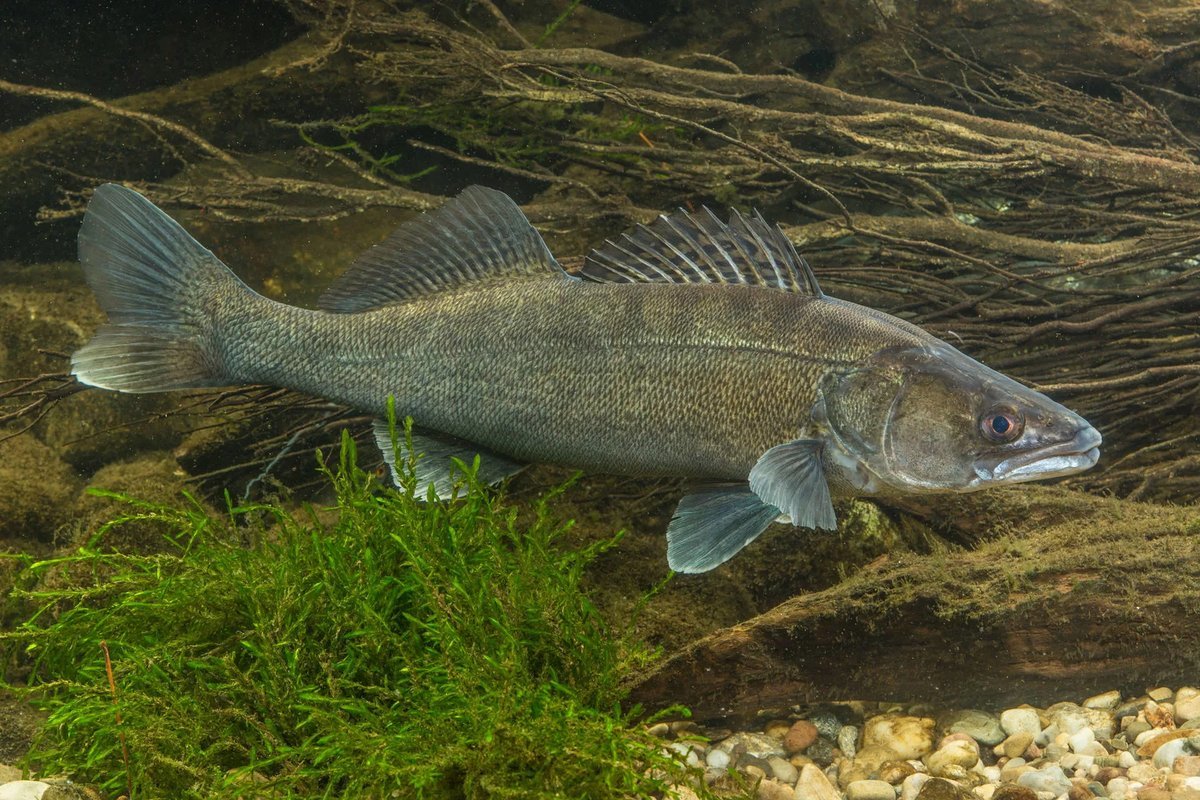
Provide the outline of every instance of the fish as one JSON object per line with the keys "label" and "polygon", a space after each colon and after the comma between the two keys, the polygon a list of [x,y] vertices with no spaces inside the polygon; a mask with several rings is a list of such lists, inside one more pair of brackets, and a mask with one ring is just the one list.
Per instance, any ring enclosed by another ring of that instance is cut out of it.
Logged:
{"label": "fish", "polygon": [[[667,213],[593,249],[576,275],[565,272],[516,203],[501,191],[473,185],[437,209],[410,219],[336,278],[312,310],[285,304],[256,293],[172,218],[134,190],[110,183],[96,188],[78,234],[79,263],[108,321],[71,357],[72,373],[83,384],[130,394],[264,383],[314,395],[374,416],[374,435],[392,472],[415,454],[417,482],[440,497],[453,496],[457,463],[479,459],[478,480],[496,484],[531,463],[551,463],[597,473],[684,479],[687,489],[667,526],[667,563],[677,573],[704,573],[727,561],[778,520],[804,529],[836,530],[835,500],[967,491],[1075,474],[1096,464],[1103,436],[1078,414],[970,357],[919,327],[881,311],[828,296],[781,228],[735,210],[725,222],[708,209]],[[394,442],[387,420],[390,397],[397,415],[413,420],[412,441]]]}

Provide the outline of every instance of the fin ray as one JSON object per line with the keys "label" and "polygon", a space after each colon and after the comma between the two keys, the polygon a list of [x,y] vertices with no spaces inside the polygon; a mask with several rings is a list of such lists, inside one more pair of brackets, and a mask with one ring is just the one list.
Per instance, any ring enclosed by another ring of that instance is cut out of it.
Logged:
{"label": "fin ray", "polygon": [[[477,454],[481,460],[476,476],[479,483],[487,485],[494,484],[522,470],[526,466],[465,440],[445,434],[414,430],[411,435],[413,448],[417,456],[415,471],[420,498],[424,498],[430,484],[439,499],[451,499],[463,477],[460,469],[454,462],[455,458],[469,466]],[[373,433],[377,445],[384,455],[392,480],[396,483],[397,457],[404,463],[410,456],[407,442],[402,435],[393,451],[390,427],[385,419],[375,419],[373,423]]]}
{"label": "fin ray", "polygon": [[668,527],[667,536],[667,556],[670,569],[683,573],[699,573],[711,570],[728,560],[760,535],[779,515],[779,509],[763,502],[746,484],[716,484],[698,488],[682,498]]}
{"label": "fin ray", "polygon": [[721,283],[765,286],[816,297],[823,296],[812,270],[779,227],[768,224],[757,211],[753,217],[745,217],[734,209],[728,223],[723,222],[707,207],[694,215],[681,209],[671,215],[662,215],[650,225],[640,225],[588,254],[580,274],[585,279],[600,282]]}
{"label": "fin ray", "polygon": [[318,303],[322,309],[342,313],[356,312],[408,301],[423,295],[485,281],[545,278],[575,280],[563,271],[537,232],[514,201],[502,192],[474,185],[435,210],[403,223],[387,240],[367,251],[333,282]]}
{"label": "fin ray", "polygon": [[776,507],[789,516],[794,526],[832,530],[836,529],[837,523],[822,459],[823,443],[817,440],[801,439],[776,446],[765,452],[750,472],[749,486],[763,501]]}

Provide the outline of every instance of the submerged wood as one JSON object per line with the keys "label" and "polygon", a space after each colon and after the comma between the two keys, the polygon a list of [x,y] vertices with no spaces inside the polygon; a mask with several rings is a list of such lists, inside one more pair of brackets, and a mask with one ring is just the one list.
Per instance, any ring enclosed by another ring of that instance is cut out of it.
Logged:
{"label": "submerged wood", "polygon": [[1050,702],[1120,687],[1136,695],[1149,686],[1192,682],[1200,665],[1200,628],[1194,621],[1200,606],[1200,510],[1133,503],[1053,488],[1017,487],[954,500],[943,512],[978,527],[980,518],[1006,533],[973,549],[882,559],[828,590],[796,596],[745,622],[708,635],[668,657],[637,684],[631,700],[652,709],[683,702],[701,719],[746,719],[819,699],[871,699],[1002,708],[1009,702]]}

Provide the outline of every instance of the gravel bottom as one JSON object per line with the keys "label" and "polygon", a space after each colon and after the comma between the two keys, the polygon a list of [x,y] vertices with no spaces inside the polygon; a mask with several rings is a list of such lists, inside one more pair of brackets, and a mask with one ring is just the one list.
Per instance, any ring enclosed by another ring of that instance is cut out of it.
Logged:
{"label": "gravel bottom", "polygon": [[[733,732],[704,728],[692,722],[658,723],[649,730],[668,741],[666,746],[703,770],[704,781],[713,787],[754,786],[759,800],[1049,800],[1200,800],[1200,688],[1184,687],[1176,691],[1158,687],[1141,696],[1127,699],[1115,690],[1076,702],[1059,702],[1043,709],[1025,705],[995,713],[979,710],[936,711],[928,706],[909,707],[853,702],[815,706],[803,713],[768,721],[761,730]],[[678,786],[682,798],[695,797],[692,787]]]}
{"label": "gravel bottom", "polygon": [[[1026,705],[994,713],[978,710],[935,711],[930,708],[854,702],[816,706],[803,713],[768,721],[761,730],[735,732],[704,728],[691,721],[655,724],[649,731],[665,740],[665,746],[703,771],[703,781],[716,788],[754,787],[758,800],[1064,800],[1200,800],[1200,688],[1184,687],[1175,691],[1160,687],[1132,700],[1112,691],[1076,702],[1060,702],[1043,709]],[[0,800],[96,800],[95,791],[67,782],[20,781],[20,771],[0,764]],[[682,800],[696,797],[693,787],[676,786]]]}

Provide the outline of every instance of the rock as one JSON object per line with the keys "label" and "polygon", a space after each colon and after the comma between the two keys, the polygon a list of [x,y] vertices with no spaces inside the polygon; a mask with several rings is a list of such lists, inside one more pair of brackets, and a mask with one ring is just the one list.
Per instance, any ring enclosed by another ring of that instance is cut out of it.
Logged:
{"label": "rock", "polygon": [[660,738],[665,738],[670,732],[670,727],[668,723],[660,722],[647,728],[647,734]]}
{"label": "rock", "polygon": [[1121,701],[1121,693],[1117,690],[1112,690],[1088,698],[1081,704],[1085,708],[1107,711],[1115,711]]}
{"label": "rock", "polygon": [[1175,717],[1177,722],[1182,722],[1200,718],[1200,688],[1190,687],[1182,687],[1175,693]]}
{"label": "rock", "polygon": [[1124,777],[1126,770],[1113,766],[1106,766],[1098,769],[1094,777],[1099,782],[1106,785],[1110,781],[1118,777]]}
{"label": "rock", "polygon": [[1033,735],[1026,731],[1012,734],[1004,740],[997,746],[996,751],[998,755],[1003,755],[1009,758],[1015,758],[1023,755],[1026,751],[1033,740]]}
{"label": "rock", "polygon": [[1092,744],[1096,742],[1094,731],[1089,727],[1081,729],[1068,737],[1068,744],[1072,752],[1077,753],[1081,753]]}
{"label": "rock", "polygon": [[1106,788],[1110,800],[1125,800],[1129,790],[1129,780],[1124,777],[1118,777],[1113,779],[1106,784]]}
{"label": "rock", "polygon": [[1064,702],[1054,704],[1046,709],[1050,724],[1056,726],[1058,730],[1069,735],[1076,733],[1084,727],[1091,727],[1097,739],[1104,739],[1111,738],[1115,729],[1115,722],[1113,716],[1110,712],[1086,708],[1073,703]]}
{"label": "rock", "polygon": [[996,716],[979,710],[965,710],[943,715],[939,722],[946,731],[950,733],[962,732],[968,735],[979,743],[990,746],[994,746],[1004,740],[1006,733]]}
{"label": "rock", "polygon": [[1160,769],[1173,770],[1173,765],[1177,758],[1184,755],[1187,751],[1187,743],[1185,739],[1175,739],[1165,743],[1156,750],[1153,757],[1153,764]]}
{"label": "rock", "polygon": [[756,800],[793,800],[794,796],[794,791],[793,787],[772,779],[767,779],[761,780],[756,788]]}
{"label": "rock", "polygon": [[1144,758],[1153,756],[1159,748],[1169,742],[1174,740],[1188,737],[1189,733],[1188,729],[1181,729],[1156,733],[1140,744],[1137,750],[1137,755]]}
{"label": "rock", "polygon": [[822,737],[808,747],[805,753],[817,764],[823,766],[827,766],[833,761],[835,750],[834,745],[827,739]]}
{"label": "rock", "polygon": [[706,755],[706,763],[711,768],[719,770],[725,770],[729,767],[731,760],[729,752],[718,747],[710,749]]}
{"label": "rock", "polygon": [[930,752],[933,748],[934,720],[928,718],[890,714],[886,714],[869,719],[865,722],[863,732],[863,746],[881,746],[893,751],[900,759],[919,758]]}
{"label": "rock", "polygon": [[992,800],[1037,800],[1036,792],[1027,787],[1011,783],[1005,783],[1000,785],[993,795]]}
{"label": "rock", "polygon": [[915,768],[911,765],[904,761],[891,760],[882,763],[878,769],[879,778],[892,785],[897,785],[901,783],[908,777],[916,773]]}
{"label": "rock", "polygon": [[815,725],[807,720],[799,720],[793,723],[782,739],[783,748],[788,755],[804,751],[817,740],[819,733]]}
{"label": "rock", "polygon": [[1026,787],[1036,792],[1051,792],[1055,797],[1068,791],[1072,784],[1061,767],[1056,764],[1052,764],[1021,774],[1017,780],[1018,785]]}
{"label": "rock", "polygon": [[1173,695],[1172,689],[1165,687],[1158,687],[1147,692],[1148,696],[1153,700],[1159,703],[1170,700]]}
{"label": "rock", "polygon": [[1161,776],[1161,771],[1148,762],[1139,762],[1130,767],[1127,772],[1127,776],[1130,781],[1147,784],[1157,779]]}
{"label": "rock", "polygon": [[793,787],[798,779],[799,770],[787,760],[778,756],[770,756],[767,760],[774,778]]}
{"label": "rock", "polygon": [[757,764],[748,764],[739,768],[746,778],[753,782],[762,782],[767,776],[766,770]]}
{"label": "rock", "polygon": [[1172,768],[1172,772],[1186,776],[1200,776],[1200,755],[1184,755],[1175,759]]}
{"label": "rock", "polygon": [[936,777],[932,777],[925,781],[917,795],[915,800],[976,800],[975,795],[968,790],[949,780]]}
{"label": "rock", "polygon": [[837,744],[847,758],[853,759],[857,751],[857,742],[859,731],[857,727],[850,725],[846,725],[842,727],[837,736]]}
{"label": "rock", "polygon": [[840,794],[819,767],[810,764],[805,766],[801,769],[794,793],[795,800],[842,800]]}
{"label": "rock", "polygon": [[0,784],[0,800],[40,800],[50,785],[41,781],[17,780]]}
{"label": "rock", "polygon": [[764,727],[764,733],[769,736],[776,739],[782,740],[790,729],[792,724],[785,720],[780,720],[776,719],[768,722]]}
{"label": "rock", "polygon": [[[941,748],[930,754],[926,759],[929,771],[933,776],[959,778],[968,769],[974,766],[979,760],[978,746],[974,742],[956,741],[949,741]],[[955,771],[950,767],[959,767]]]}
{"label": "rock", "polygon": [[1042,729],[1040,718],[1036,709],[1026,706],[1003,711],[1000,716],[1000,724],[1005,733],[1011,736],[1018,733],[1029,733],[1032,739],[1038,735]]}
{"label": "rock", "polygon": [[1012,759],[1003,766],[1001,770],[1001,781],[1008,783],[1015,783],[1020,775],[1033,770],[1033,767],[1026,763],[1025,759],[1017,757]]}
{"label": "rock", "polygon": [[926,782],[930,780],[930,776],[924,773],[915,773],[904,779],[902,783],[900,793],[900,800],[915,800]]}
{"label": "rock", "polygon": [[45,542],[51,541],[59,525],[67,519],[79,482],[70,467],[58,457],[55,451],[27,433],[4,441],[0,452],[0,531],[0,538]]}
{"label": "rock", "polygon": [[1157,702],[1152,699],[1146,703],[1142,713],[1145,719],[1153,728],[1162,729],[1174,729],[1176,721],[1173,708],[1166,704]]}
{"label": "rock", "polygon": [[903,763],[895,752],[889,748],[876,745],[871,745],[858,750],[854,759],[855,765],[861,767],[870,774],[877,774],[881,769],[883,764],[889,762],[896,762]]}
{"label": "rock", "polygon": [[1127,739],[1131,741],[1146,731],[1153,730],[1149,723],[1141,719],[1136,719],[1125,728],[1124,733]]}
{"label": "rock", "polygon": [[823,736],[831,741],[835,741],[842,726],[842,721],[832,711],[824,710],[818,710],[809,715],[809,719],[813,725],[817,728],[819,735]]}
{"label": "rock", "polygon": [[1067,794],[1069,800],[1092,800],[1095,796],[1088,788],[1076,783],[1071,786]]}
{"label": "rock", "polygon": [[1137,794],[1138,800],[1171,800],[1171,793],[1163,788],[1155,786],[1144,786],[1137,790]]}
{"label": "rock", "polygon": [[882,780],[857,780],[848,784],[846,788],[847,800],[896,800],[896,794],[894,785]]}
{"label": "rock", "polygon": [[782,744],[779,740],[761,733],[737,732],[722,741],[717,747],[732,754],[744,753],[751,756],[764,759],[773,755],[782,756],[786,755]]}

